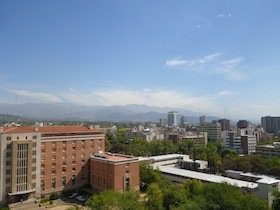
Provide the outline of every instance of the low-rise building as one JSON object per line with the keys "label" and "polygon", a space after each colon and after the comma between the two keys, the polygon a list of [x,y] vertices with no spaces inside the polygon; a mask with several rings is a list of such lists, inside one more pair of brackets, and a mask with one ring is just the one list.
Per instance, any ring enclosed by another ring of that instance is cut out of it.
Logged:
{"label": "low-rise building", "polygon": [[113,189],[118,191],[123,192],[131,188],[132,189],[139,190],[139,161],[137,157],[128,156],[124,155],[100,152],[93,155],[90,159],[90,184],[92,188],[98,191]]}
{"label": "low-rise building", "polygon": [[256,146],[256,153],[257,155],[261,155],[267,158],[278,157],[280,157],[280,142],[275,142],[271,145],[260,145]]}

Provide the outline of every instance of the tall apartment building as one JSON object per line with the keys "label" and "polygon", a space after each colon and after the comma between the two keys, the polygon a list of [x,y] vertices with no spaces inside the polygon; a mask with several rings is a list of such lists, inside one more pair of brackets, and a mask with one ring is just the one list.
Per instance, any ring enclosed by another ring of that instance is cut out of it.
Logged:
{"label": "tall apartment building", "polygon": [[0,129],[0,160],[1,164],[0,169],[0,205],[16,202],[21,200],[26,200],[33,197],[38,198],[50,195],[52,193],[64,190],[77,188],[89,183],[90,164],[89,160],[91,155],[100,151],[104,151],[105,146],[104,135],[101,131],[96,130],[92,127],[78,126],[51,126],[47,127],[5,127]]}
{"label": "tall apartment building", "polygon": [[139,190],[139,161],[137,157],[128,156],[124,155],[107,153],[100,152],[95,154],[91,157],[90,164],[91,171],[90,184],[92,188],[98,191],[113,189],[118,191],[123,192],[129,189]]}
{"label": "tall apartment building", "polygon": [[237,128],[241,129],[246,128],[250,127],[249,126],[249,122],[246,120],[239,120],[237,123]]}
{"label": "tall apartment building", "polygon": [[200,124],[207,123],[207,116],[203,115],[199,117],[199,122]]}
{"label": "tall apartment building", "polygon": [[196,129],[198,133],[199,132],[207,132],[209,142],[210,141],[214,141],[221,142],[222,139],[221,134],[221,127],[220,123],[201,123],[203,124],[199,124]]}
{"label": "tall apartment building", "polygon": [[172,112],[168,112],[167,122],[169,127],[177,127],[178,125],[178,112],[176,111],[170,111]]}
{"label": "tall apartment building", "polygon": [[229,131],[231,130],[230,125],[230,120],[224,119],[219,119],[218,121],[221,125],[221,130],[224,131],[226,130]]}
{"label": "tall apartment building", "polygon": [[279,135],[280,131],[280,117],[275,117],[265,116],[267,117],[262,117],[261,119],[262,127],[264,128],[265,132],[270,133],[275,135]]}

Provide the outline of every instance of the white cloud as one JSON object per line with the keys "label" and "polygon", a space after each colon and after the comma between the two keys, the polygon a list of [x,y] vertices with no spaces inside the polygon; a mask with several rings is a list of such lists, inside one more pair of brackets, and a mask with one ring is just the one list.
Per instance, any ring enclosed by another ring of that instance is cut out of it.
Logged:
{"label": "white cloud", "polygon": [[218,94],[216,95],[221,96],[225,96],[234,94],[235,92],[225,90],[223,91],[218,92]]}
{"label": "white cloud", "polygon": [[36,92],[32,92],[24,90],[9,90],[7,91],[12,92],[20,96],[23,96],[31,98],[38,100],[49,102],[55,103],[60,102],[62,102],[60,98],[57,96],[53,94],[48,93]]}
{"label": "white cloud", "polygon": [[208,55],[203,57],[190,60],[182,59],[178,57],[166,61],[166,65],[169,67],[173,68],[177,68],[195,71],[201,73],[205,75],[220,75],[230,80],[240,80],[245,78],[244,74],[239,67],[237,66],[243,62],[243,58],[239,57],[227,60],[221,60],[220,58],[222,54],[223,53],[213,53],[215,54]]}
{"label": "white cloud", "polygon": [[213,53],[215,54],[208,55],[201,58],[191,59],[193,60],[188,60],[180,59],[180,57],[172,58],[174,59],[168,60],[166,61],[166,65],[172,67],[180,66],[184,67],[188,67],[202,64],[210,62],[217,58],[220,54],[221,53]]}
{"label": "white cloud", "polygon": [[199,104],[201,109],[214,108],[215,106],[213,101],[214,97],[206,96],[197,96],[199,97],[183,94],[172,90],[152,89],[131,90],[123,89],[109,89],[105,90],[95,90],[87,94],[83,93],[77,93],[71,92],[63,93],[61,96],[65,101],[75,103],[79,102],[88,105],[104,105],[108,106],[113,105],[141,104],[145,104],[150,106],[169,107],[180,108],[184,108],[196,110]]}
{"label": "white cloud", "polygon": [[221,18],[231,18],[232,16],[232,14],[230,13],[226,14],[219,14],[218,17]]}

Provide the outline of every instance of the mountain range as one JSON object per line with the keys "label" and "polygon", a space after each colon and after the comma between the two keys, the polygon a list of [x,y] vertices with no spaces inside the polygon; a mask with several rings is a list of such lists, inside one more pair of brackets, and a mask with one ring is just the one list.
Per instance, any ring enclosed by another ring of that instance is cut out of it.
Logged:
{"label": "mountain range", "polygon": [[[120,106],[89,106],[64,103],[49,104],[45,103],[26,103],[24,104],[0,104],[0,114],[4,114],[15,115],[26,118],[38,119],[45,120],[68,120],[72,119],[81,120],[104,121],[150,121],[159,122],[159,118],[167,118],[167,113],[170,111],[178,111],[179,116],[187,116],[187,121],[190,123],[197,123],[199,120],[199,113],[187,110],[168,107],[157,107],[145,105],[132,104],[128,105]],[[219,119],[216,117],[212,117],[208,116],[208,121]]]}

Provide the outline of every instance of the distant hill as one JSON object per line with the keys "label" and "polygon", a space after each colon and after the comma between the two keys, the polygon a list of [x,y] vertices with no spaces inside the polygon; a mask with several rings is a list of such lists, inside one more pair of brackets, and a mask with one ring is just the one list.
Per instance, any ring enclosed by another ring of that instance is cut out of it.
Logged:
{"label": "distant hill", "polygon": [[[168,107],[157,107],[144,105],[140,105],[134,104],[122,106],[88,106],[65,103],[50,104],[44,103],[28,103],[24,104],[0,104],[0,114],[5,115],[14,115],[26,118],[52,120],[78,119],[82,120],[105,121],[151,121],[158,122],[160,118],[167,118],[167,113],[170,111],[178,111],[179,116],[187,116],[188,123],[197,123],[199,114],[198,113],[187,110]],[[219,118],[208,116],[209,121],[218,119]]]}

